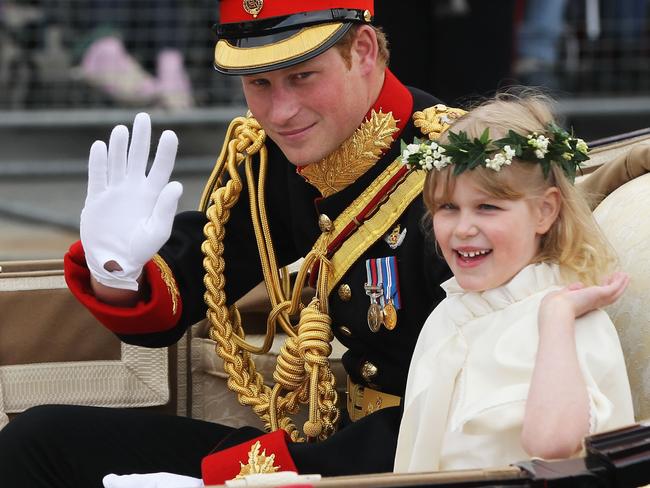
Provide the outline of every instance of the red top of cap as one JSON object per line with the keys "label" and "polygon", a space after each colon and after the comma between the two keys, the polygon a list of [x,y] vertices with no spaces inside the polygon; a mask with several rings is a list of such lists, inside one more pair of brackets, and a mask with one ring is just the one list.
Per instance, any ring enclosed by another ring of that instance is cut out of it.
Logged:
{"label": "red top of cap", "polygon": [[[232,23],[248,21],[255,19],[262,19],[280,16],[285,16],[300,13],[326,10],[336,8],[342,8],[360,10],[367,10],[374,14],[374,0],[311,0],[307,1],[285,0],[267,0],[252,2],[248,0],[220,0],[220,23]],[[256,16],[246,10],[243,6],[248,3],[262,5]]]}

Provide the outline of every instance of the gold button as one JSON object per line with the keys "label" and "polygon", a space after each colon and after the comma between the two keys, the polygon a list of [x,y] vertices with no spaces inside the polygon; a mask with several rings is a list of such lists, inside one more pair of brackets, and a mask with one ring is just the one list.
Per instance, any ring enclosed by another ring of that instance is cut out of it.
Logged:
{"label": "gold button", "polygon": [[332,230],[333,226],[331,219],[326,215],[322,213],[319,217],[319,227],[322,232],[329,232]]}
{"label": "gold button", "polygon": [[371,22],[372,18],[372,15],[369,10],[365,10],[364,13],[364,20],[367,22]]}
{"label": "gold button", "polygon": [[340,326],[339,329],[340,333],[348,337],[350,337],[352,336],[352,332],[351,331],[348,327],[344,326]]}
{"label": "gold button", "polygon": [[342,284],[338,289],[338,294],[341,300],[346,302],[350,300],[352,296],[352,292],[350,286],[347,284]]}
{"label": "gold button", "polygon": [[365,361],[362,366],[361,371],[361,375],[366,381],[370,382],[370,380],[376,376],[378,372],[378,368],[372,363],[368,361]]}

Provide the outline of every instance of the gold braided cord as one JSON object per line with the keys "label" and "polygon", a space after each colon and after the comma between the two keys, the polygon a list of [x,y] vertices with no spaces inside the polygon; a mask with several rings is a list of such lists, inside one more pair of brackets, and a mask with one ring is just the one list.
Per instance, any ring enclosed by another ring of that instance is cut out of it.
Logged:
{"label": "gold braided cord", "polygon": [[[304,426],[304,432],[310,438],[324,439],[334,432],[339,418],[334,376],[329,367],[328,357],[331,352],[331,321],[327,313],[327,282],[331,265],[325,258],[325,246],[319,245],[306,256],[292,290],[286,272],[279,273],[266,215],[264,185],[267,169],[267,156],[264,131],[252,117],[234,119],[228,129],[224,146],[201,200],[201,207],[205,209],[208,221],[204,229],[206,239],[203,244],[207,314],[210,325],[210,336],[216,343],[216,353],[224,360],[224,369],[228,376],[227,386],[237,394],[240,403],[251,406],[264,423],[267,430],[285,429],[293,440],[302,440],[289,415],[297,413],[300,404],[309,403],[309,419]],[[247,343],[237,308],[226,305],[223,251],[224,226],[230,215],[230,210],[238,201],[243,185],[236,167],[244,163],[253,226],[259,251],[264,278],[272,307],[267,322],[266,336],[261,347]],[[273,342],[278,324],[289,336],[280,352],[273,378],[277,382],[272,388],[266,385],[256,368],[252,355],[268,352]],[[301,292],[306,282],[307,272],[318,259],[321,263],[316,296],[306,308],[301,304]],[[259,176],[256,184],[252,165],[254,154],[259,154]],[[300,312],[299,324],[293,326],[290,319]],[[226,170],[231,177],[224,185],[220,185]]]}

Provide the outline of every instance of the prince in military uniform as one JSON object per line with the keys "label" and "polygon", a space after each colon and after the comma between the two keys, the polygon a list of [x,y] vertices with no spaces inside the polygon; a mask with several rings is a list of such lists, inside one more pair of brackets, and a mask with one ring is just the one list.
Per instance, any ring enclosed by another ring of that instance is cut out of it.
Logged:
{"label": "prince in military uniform", "polygon": [[[181,191],[179,183],[168,183],[176,148],[175,134],[166,131],[161,138],[152,170],[144,178],[151,124],[144,114],[135,119],[129,151],[126,127],[115,128],[108,146],[96,142],[91,150],[88,198],[81,219],[81,242],[74,244],[65,258],[66,277],[71,291],[103,324],[128,343],[158,348],[175,343],[191,325],[206,317],[242,402],[257,406],[270,434],[254,428],[237,429],[190,419],[84,407],[38,407],[23,414],[0,434],[0,479],[16,486],[100,486],[103,475],[165,471],[196,477],[215,485],[240,474],[251,454],[260,454],[268,471],[285,470],[333,475],[391,471],[409,362],[422,324],[443,293],[438,284],[450,276],[447,266],[436,256],[421,223],[424,210],[421,195],[424,175],[399,163],[400,140],[409,143],[416,137],[434,137],[461,113],[420,90],[405,87],[387,68],[388,53],[383,33],[372,26],[372,0],[256,0],[222,0],[215,57],[216,70],[241,77],[251,117],[238,119],[231,126],[224,151],[202,199],[202,211],[174,214]],[[279,390],[267,391],[247,366],[249,355],[239,345],[240,329],[226,307],[264,279],[271,294],[275,317],[296,338],[296,352],[287,354],[299,364]],[[347,407],[339,415],[326,360],[332,333],[347,349],[342,360],[349,377]],[[316,297],[306,308],[280,291],[277,269],[306,256],[296,287],[312,284]],[[301,432],[285,419],[293,403],[311,403],[309,420]],[[322,440],[316,443],[292,442],[301,437]],[[245,184],[247,171],[255,185]]]}

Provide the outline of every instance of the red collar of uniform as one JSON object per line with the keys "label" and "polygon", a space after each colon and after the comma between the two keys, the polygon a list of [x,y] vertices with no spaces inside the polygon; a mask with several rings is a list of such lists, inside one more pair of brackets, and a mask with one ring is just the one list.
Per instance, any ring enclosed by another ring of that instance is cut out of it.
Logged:
{"label": "red collar of uniform", "polygon": [[393,117],[396,121],[398,131],[393,136],[393,140],[397,139],[408,122],[412,112],[413,104],[413,97],[409,90],[394,76],[388,68],[385,71],[385,76],[384,83],[377,99],[366,115],[365,120],[369,119],[372,111],[379,112],[380,110],[384,113],[392,112]]}

